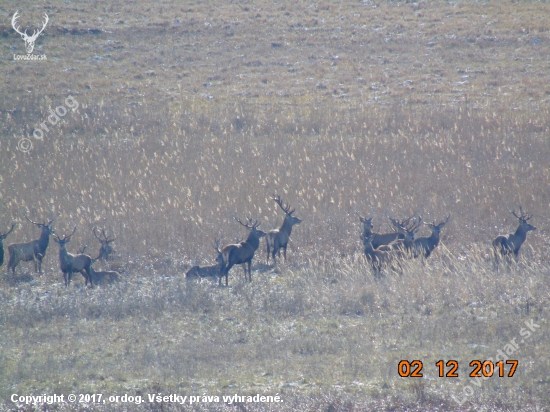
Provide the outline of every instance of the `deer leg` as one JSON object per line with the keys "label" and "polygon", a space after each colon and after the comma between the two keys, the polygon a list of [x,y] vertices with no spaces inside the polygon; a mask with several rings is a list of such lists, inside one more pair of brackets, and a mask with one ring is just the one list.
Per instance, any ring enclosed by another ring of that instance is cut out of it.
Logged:
{"label": "deer leg", "polygon": [[267,258],[266,265],[269,264],[270,247],[270,246],[268,241],[266,241],[267,247]]}
{"label": "deer leg", "polygon": [[249,282],[253,281],[252,280],[251,273],[251,260],[249,260],[248,262],[248,266]]}
{"label": "deer leg", "polygon": [[287,244],[286,244],[282,247],[284,247],[284,254],[285,264],[287,260],[286,252],[287,248]]}

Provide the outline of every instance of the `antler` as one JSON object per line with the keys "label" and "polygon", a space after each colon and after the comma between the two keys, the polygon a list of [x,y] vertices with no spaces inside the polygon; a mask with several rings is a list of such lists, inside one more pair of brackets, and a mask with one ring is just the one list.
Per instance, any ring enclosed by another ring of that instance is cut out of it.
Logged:
{"label": "antler", "polygon": [[442,220],[439,224],[439,226],[442,226],[446,224],[449,220],[451,216],[451,213],[448,213],[444,219],[445,220]]}
{"label": "antler", "polygon": [[53,222],[53,218],[48,224],[48,225],[44,222],[45,223],[40,223],[32,221],[25,213],[23,213],[26,219],[33,224],[38,225],[36,226],[48,226]]}
{"label": "antler", "polygon": [[287,203],[284,207],[282,201],[279,195],[273,195],[272,199],[275,201],[286,214],[290,215],[296,210],[294,209],[290,210],[290,205]]}
{"label": "antler", "polygon": [[5,237],[10,234],[13,230],[15,226],[15,223],[13,223],[10,230],[8,232],[4,233],[0,233],[0,237]]}
{"label": "antler", "polygon": [[236,221],[240,223],[242,225],[250,229],[254,229],[257,228],[260,224],[257,219],[255,223],[252,222],[252,218],[251,217],[247,218],[248,222],[253,225],[251,227],[249,224],[245,224],[240,221],[237,217],[234,217]]}
{"label": "antler", "polygon": [[68,239],[76,232],[77,226],[75,226],[71,234],[69,235],[65,235],[63,239],[60,239],[58,235],[54,233],[53,236],[57,238],[59,240],[64,241]]}
{"label": "antler", "polygon": [[215,243],[213,244],[212,245],[216,251],[220,253],[219,246],[221,239],[215,238]]}
{"label": "antler", "polygon": [[532,217],[532,215],[526,214],[524,213],[521,205],[520,204],[519,208],[521,215],[521,217],[516,214],[515,211],[510,211],[514,216],[520,220],[525,221],[530,220]]}
{"label": "antler", "polygon": [[92,230],[94,235],[102,244],[104,243],[108,243],[113,241],[116,239],[109,239],[105,233],[105,229],[104,228],[101,230],[101,234],[102,234],[104,239],[100,239],[102,238],[96,234],[96,228],[95,226]]}

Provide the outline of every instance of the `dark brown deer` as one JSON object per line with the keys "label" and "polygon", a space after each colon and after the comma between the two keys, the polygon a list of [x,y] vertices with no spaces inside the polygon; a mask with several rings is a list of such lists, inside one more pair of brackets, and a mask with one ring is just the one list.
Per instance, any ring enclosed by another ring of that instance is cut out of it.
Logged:
{"label": "dark brown deer", "polygon": [[35,265],[35,272],[41,273],[41,263],[49,243],[49,236],[54,234],[54,230],[52,228],[53,219],[48,222],[40,223],[32,221],[25,215],[24,215],[27,220],[41,229],[41,236],[36,240],[27,243],[13,244],[8,246],[9,258],[7,269],[8,272],[11,267],[13,275],[15,275],[15,267],[22,261],[34,261]]}
{"label": "dark brown deer", "polygon": [[13,230],[15,226],[15,223],[13,223],[10,230],[4,233],[0,233],[0,265],[1,267],[4,261],[4,252],[3,241]]}
{"label": "dark brown deer", "polygon": [[62,240],[54,233],[54,241],[59,244],[59,251],[60,267],[62,271],[66,287],[69,286],[73,273],[79,272],[85,277],[85,283],[86,287],[89,281],[91,286],[93,286],[91,263],[92,265],[92,259],[89,255],[81,254],[74,255],[67,252],[66,245],[70,240],[71,236],[76,232],[76,225],[73,231],[70,235],[64,236]]}
{"label": "dark brown deer", "polygon": [[205,278],[209,277],[214,278],[221,278],[221,272],[224,266],[224,262],[222,252],[219,248],[220,239],[215,239],[215,243],[212,245],[217,252],[216,264],[205,266],[194,266],[187,272],[185,276],[187,280],[199,278]]}
{"label": "dark brown deer", "polygon": [[258,229],[260,223],[257,221],[253,223],[251,218],[248,218],[248,224],[242,223],[239,219],[235,218],[239,223],[249,229],[249,234],[246,240],[237,244],[231,244],[226,246],[221,250],[224,263],[219,280],[219,285],[221,285],[221,280],[224,275],[225,277],[227,287],[228,283],[228,271],[236,264],[242,264],[245,274],[245,279],[247,271],[245,264],[248,264],[248,279],[251,283],[251,262],[254,256],[255,251],[259,248],[260,238],[266,236],[266,233]]}
{"label": "dark brown deer", "polygon": [[440,238],[440,234],[441,230],[449,220],[451,214],[447,214],[447,216],[438,224],[435,223],[435,221],[431,224],[425,224],[429,226],[432,232],[429,237],[420,237],[415,239],[414,242],[413,251],[414,257],[423,256],[424,258],[428,258],[434,249],[438,246]]}
{"label": "dark brown deer", "polygon": [[521,206],[519,207],[521,216],[518,216],[514,211],[510,211],[519,221],[519,225],[515,232],[506,236],[501,235],[495,238],[492,243],[496,262],[498,265],[498,258],[508,255],[513,253],[516,260],[517,260],[519,251],[526,238],[528,232],[536,230],[536,228],[527,222],[532,216],[524,213]]}
{"label": "dark brown deer", "polygon": [[100,285],[106,283],[111,284],[120,280],[120,274],[116,271],[101,271],[97,272],[90,265],[90,271],[91,277],[96,285]]}
{"label": "dark brown deer", "polygon": [[281,199],[279,195],[274,195],[272,199],[274,200],[285,213],[285,217],[282,226],[278,229],[273,229],[266,234],[267,254],[267,265],[269,262],[270,249],[272,249],[272,255],[275,266],[276,260],[275,255],[276,257],[277,252],[280,259],[280,249],[283,248],[285,261],[286,263],[286,254],[287,246],[292,230],[293,226],[302,222],[302,220],[292,215],[294,213],[295,209],[290,210],[290,205],[286,204],[284,207]]}
{"label": "dark brown deer", "polygon": [[[399,233],[403,235],[403,239],[396,240],[386,247],[389,247],[393,250],[397,250],[397,256],[402,258],[405,257],[410,257],[414,256],[414,248],[415,234],[422,223],[422,219],[421,215],[416,218],[412,217],[399,221],[387,215],[389,220]],[[378,249],[385,250],[383,245]]]}
{"label": "dark brown deer", "polygon": [[363,242],[365,246],[364,252],[368,262],[372,266],[375,278],[380,278],[382,275],[382,268],[386,267],[392,262],[396,255],[390,251],[384,250],[380,250],[373,248],[372,241],[374,239],[374,235],[372,234],[363,239]]}
{"label": "dark brown deer", "polygon": [[95,260],[102,260],[107,261],[111,259],[110,255],[114,253],[114,248],[110,245],[115,239],[114,237],[110,239],[105,235],[105,229],[102,229],[100,234],[102,237],[98,236],[96,232],[96,227],[93,228],[93,233],[96,238],[101,244],[98,256]]}
{"label": "dark brown deer", "polygon": [[404,235],[397,232],[391,233],[380,234],[372,232],[373,226],[372,221],[372,217],[368,218],[368,219],[355,212],[358,216],[360,220],[363,225],[363,232],[361,238],[364,244],[366,243],[366,238],[371,236],[373,237],[371,243],[374,249],[378,248],[382,245],[388,245],[396,240],[400,240],[404,239]]}

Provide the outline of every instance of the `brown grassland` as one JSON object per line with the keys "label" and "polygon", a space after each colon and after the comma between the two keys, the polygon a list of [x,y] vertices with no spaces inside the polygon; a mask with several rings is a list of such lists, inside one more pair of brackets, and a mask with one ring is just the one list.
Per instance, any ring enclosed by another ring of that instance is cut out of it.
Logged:
{"label": "brown grassland", "polygon": [[[550,5],[544,2],[408,1],[293,2],[285,1],[119,1],[111,2],[6,0],[0,6],[0,233],[19,223],[3,245],[36,239],[39,231],[22,216],[41,221],[55,217],[55,231],[62,236],[79,227],[66,249],[74,253],[85,244],[93,257],[99,246],[89,227],[94,224],[115,236],[116,260],[93,266],[121,270],[121,282],[84,288],[84,278],[76,273],[69,288],[64,287],[56,244],[51,240],[39,276],[31,263],[20,263],[15,276],[0,267],[0,410],[46,410],[47,405],[24,406],[11,403],[10,396],[72,393],[218,395],[279,395],[284,403],[116,404],[65,404],[50,406],[50,410],[128,410],[365,411],[369,410],[550,411],[550,257],[549,253],[550,159]],[[260,219],[263,231],[280,226],[284,214],[270,198],[275,192],[292,205],[303,222],[293,228],[287,262],[265,265],[265,238],[253,262],[252,283],[246,283],[241,267],[231,269],[228,288],[209,281],[185,281],[189,266],[214,262],[213,238],[229,244],[247,233],[233,217]],[[363,255],[356,212],[374,216],[375,230],[388,230],[384,212],[403,217],[419,212],[427,223],[453,214],[442,233],[441,243],[428,261],[406,261],[400,271],[387,269],[383,279],[376,281]],[[495,272],[490,255],[490,240],[515,229],[518,221],[507,211],[520,205],[535,217],[518,262]],[[494,358],[499,350],[510,350],[514,338],[518,348],[509,357],[520,361],[514,378],[469,379],[470,360]],[[19,24],[31,32],[47,12],[50,20],[33,53],[47,55],[47,61],[15,61],[13,54],[25,54],[24,43],[11,27],[11,16],[20,9]],[[424,378],[400,378],[396,367],[401,359],[424,361]],[[459,378],[438,378],[435,361],[459,360]],[[46,118],[70,95],[79,103],[54,126]],[[32,136],[42,121],[50,128],[39,141]],[[27,153],[17,148],[23,136],[33,144]],[[527,339],[523,334],[527,322],[538,326]]]}

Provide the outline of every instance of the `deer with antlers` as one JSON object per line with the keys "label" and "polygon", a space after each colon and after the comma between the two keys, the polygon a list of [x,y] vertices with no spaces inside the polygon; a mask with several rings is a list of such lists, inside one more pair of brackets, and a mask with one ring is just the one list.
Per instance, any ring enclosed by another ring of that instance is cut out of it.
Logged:
{"label": "deer with antlers", "polygon": [[226,286],[228,285],[228,271],[236,264],[242,264],[246,277],[247,272],[245,264],[248,264],[248,279],[251,283],[251,262],[254,256],[255,251],[259,248],[260,238],[266,236],[266,233],[258,228],[260,224],[257,220],[253,224],[252,218],[248,218],[248,224],[243,223],[236,217],[234,219],[249,230],[248,238],[242,242],[225,246],[221,251],[224,263],[221,272],[219,280],[219,284],[221,287],[221,280],[223,276],[225,276]]}
{"label": "deer with antlers", "polygon": [[17,26],[17,20],[19,17],[18,15],[19,11],[16,11],[12,18],[12,26],[15,31],[22,37],[25,42],[26,46],[26,50],[28,54],[32,53],[35,45],[35,42],[40,34],[43,32],[49,20],[47,13],[44,14],[45,20],[41,29],[39,30],[34,30],[33,35],[31,36],[27,35],[27,32],[21,32]]}
{"label": "deer with antlers", "polygon": [[105,229],[101,229],[101,237],[97,235],[96,231],[96,227],[93,228],[93,233],[96,238],[101,244],[98,256],[94,261],[100,259],[106,261],[110,260],[110,255],[114,253],[114,248],[110,245],[115,239],[114,237],[109,239],[105,233]]}
{"label": "deer with antlers", "polygon": [[10,230],[4,233],[0,233],[0,265],[1,267],[4,261],[4,252],[3,241],[13,230],[15,226],[15,223],[13,223]]}
{"label": "deer with antlers", "polygon": [[536,228],[527,222],[533,216],[524,213],[520,205],[519,210],[521,215],[519,217],[514,211],[510,211],[519,221],[519,225],[515,232],[507,236],[501,235],[495,238],[492,242],[494,252],[495,260],[498,266],[498,258],[508,255],[513,253],[516,260],[517,260],[519,251],[526,238],[528,232],[536,230]]}
{"label": "deer with antlers", "polygon": [[120,280],[120,276],[119,272],[115,271],[101,271],[97,272],[91,265],[90,270],[91,278],[93,278],[96,285],[107,283],[111,284]]}
{"label": "deer with antlers", "polygon": [[292,215],[296,209],[291,210],[289,204],[283,205],[281,198],[275,194],[272,198],[286,214],[282,225],[280,228],[271,230],[266,234],[267,254],[267,265],[269,262],[270,251],[272,248],[272,256],[275,265],[276,263],[276,255],[277,253],[280,259],[280,249],[283,249],[285,261],[286,263],[286,252],[288,243],[292,230],[293,226],[302,222],[302,220],[297,217]]}
{"label": "deer with antlers", "polygon": [[440,234],[441,230],[449,220],[450,216],[450,212],[439,224],[434,223],[425,223],[431,230],[431,235],[428,237],[421,237],[414,239],[413,250],[414,257],[422,256],[427,259],[431,254],[434,249],[438,246],[440,239]]}
{"label": "deer with antlers", "polygon": [[217,277],[221,279],[221,272],[224,266],[224,263],[222,251],[219,248],[219,244],[221,239],[215,239],[215,243],[212,245],[217,253],[216,264],[205,266],[194,266],[187,272],[185,276],[187,280],[199,278],[207,278],[205,277],[217,278]]}
{"label": "deer with antlers", "polygon": [[40,238],[27,243],[13,244],[8,246],[9,258],[7,269],[8,273],[11,268],[14,276],[15,274],[15,269],[21,261],[34,261],[35,265],[35,272],[41,273],[41,266],[42,260],[45,255],[49,242],[49,236],[54,234],[54,231],[52,227],[53,219],[48,222],[41,223],[35,222],[28,218],[25,213],[24,215],[27,220],[41,229],[41,233]]}
{"label": "deer with antlers", "polygon": [[92,259],[89,255],[81,254],[74,255],[67,252],[66,245],[72,236],[76,231],[76,225],[71,234],[63,237],[62,239],[54,233],[54,241],[59,244],[59,251],[60,267],[62,271],[66,287],[69,286],[73,273],[79,272],[84,276],[86,287],[89,281],[91,286],[93,286],[92,275],[93,272],[91,268]]}
{"label": "deer with antlers", "polygon": [[386,215],[399,234],[403,236],[403,239],[399,239],[386,246],[380,246],[379,249],[386,250],[382,248],[391,248],[391,250],[396,250],[398,257],[410,257],[414,255],[414,250],[415,234],[422,223],[422,219],[421,215],[416,218],[413,216],[401,221],[394,219],[388,215]]}
{"label": "deer with antlers", "polygon": [[372,217],[368,218],[368,219],[362,216],[356,211],[356,213],[359,218],[361,223],[363,223],[363,231],[361,238],[364,244],[366,243],[366,238],[372,236],[372,240],[371,243],[373,248],[376,249],[383,245],[388,245],[393,242],[397,240],[403,240],[405,236],[401,233],[397,232],[381,234],[372,232],[373,228]]}

